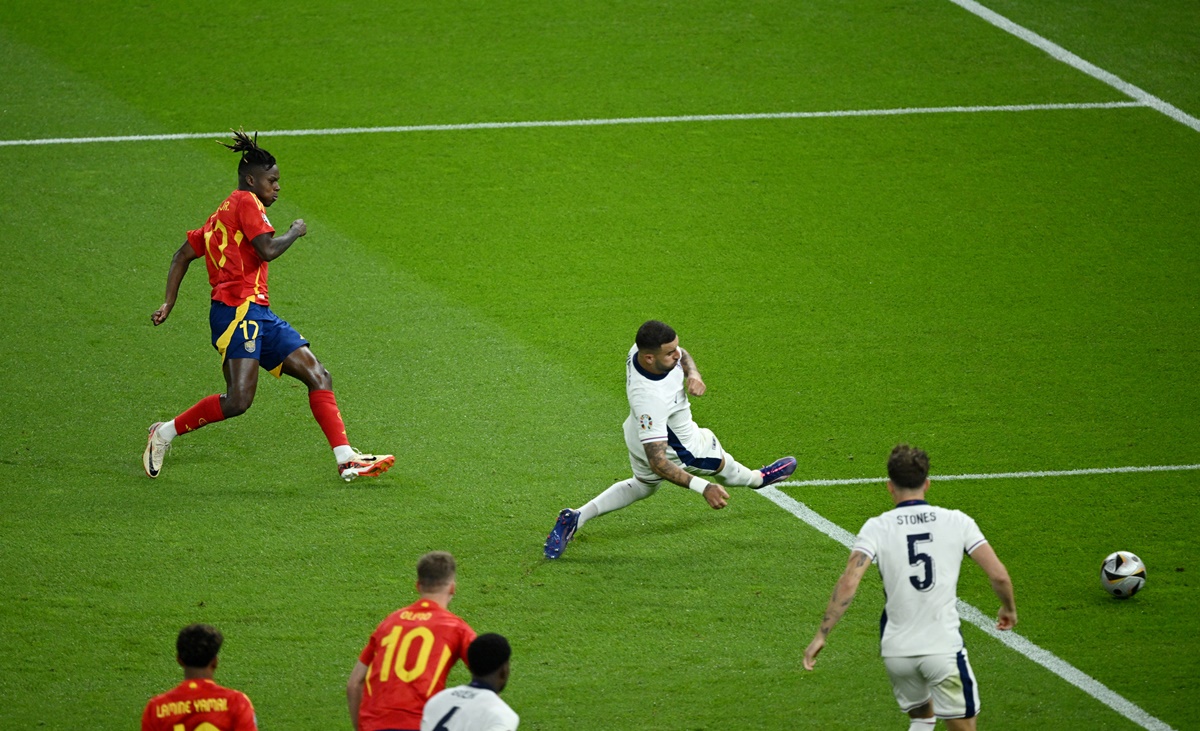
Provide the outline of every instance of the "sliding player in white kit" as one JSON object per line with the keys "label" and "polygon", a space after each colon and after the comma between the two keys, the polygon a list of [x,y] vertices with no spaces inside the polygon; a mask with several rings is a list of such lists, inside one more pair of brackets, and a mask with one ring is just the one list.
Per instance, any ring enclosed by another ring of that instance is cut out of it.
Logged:
{"label": "sliding player in white kit", "polygon": [[963,554],[968,555],[982,567],[1001,603],[996,628],[1010,631],[1018,622],[1011,578],[972,518],[959,511],[929,505],[924,498],[929,487],[929,459],[924,451],[902,443],[893,449],[888,462],[888,489],[897,507],[865,522],[852,548],[847,567],[837,583],[817,633],[805,651],[803,665],[811,671],[828,635],[850,605],[861,579],[872,560],[877,561],[885,593],[885,608],[881,622],[881,652],[898,704],[910,716],[910,731],[931,731],[939,717],[951,731],[974,730],[980,706],[977,685],[962,640],[956,604],[957,585]]}
{"label": "sliding player in white kit", "polygon": [[690,354],[679,346],[679,339],[674,329],[662,322],[651,319],[641,326],[627,358],[627,395],[631,411],[624,423],[624,433],[634,477],[614,484],[578,510],[562,509],[545,543],[544,551],[546,558],[557,559],[580,527],[591,518],[623,508],[656,492],[663,480],[691,489],[702,495],[713,509],[725,508],[729,495],[721,485],[701,478],[714,476],[727,486],[743,486],[758,489],[783,479],[795,472],[796,460],[790,455],[756,471],[746,468],[725,452],[715,434],[693,422],[688,395],[703,396],[706,387]]}

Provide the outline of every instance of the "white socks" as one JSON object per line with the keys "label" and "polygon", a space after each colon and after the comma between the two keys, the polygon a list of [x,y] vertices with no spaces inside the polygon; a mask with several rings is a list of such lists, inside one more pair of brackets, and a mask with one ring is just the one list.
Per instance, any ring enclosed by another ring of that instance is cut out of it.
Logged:
{"label": "white socks", "polygon": [[339,465],[349,461],[355,456],[355,451],[350,445],[343,445],[332,448],[336,460]]}
{"label": "white socks", "polygon": [[910,721],[909,731],[931,731],[935,728],[936,720],[935,716],[928,718],[911,718]]}
{"label": "white socks", "polygon": [[724,456],[724,467],[716,474],[726,486],[744,486],[754,488],[761,487],[763,480],[761,473],[756,470],[750,470],[736,461],[727,451]]}
{"label": "white socks", "polygon": [[169,419],[161,423],[157,430],[156,435],[159,438],[169,443],[178,435],[174,423],[174,419]]}
{"label": "white socks", "polygon": [[632,504],[653,494],[658,489],[658,485],[649,485],[634,478],[630,478],[614,484],[581,508],[578,523],[580,527],[587,521],[600,515],[618,510]]}

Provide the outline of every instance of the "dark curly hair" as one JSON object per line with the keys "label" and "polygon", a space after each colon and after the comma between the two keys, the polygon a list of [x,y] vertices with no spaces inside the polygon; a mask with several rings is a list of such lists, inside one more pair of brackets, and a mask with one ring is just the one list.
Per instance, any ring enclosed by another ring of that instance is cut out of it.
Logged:
{"label": "dark curly hair", "polygon": [[255,168],[268,169],[276,164],[276,158],[268,151],[258,146],[257,141],[257,132],[251,137],[241,129],[233,131],[233,144],[218,143],[232,151],[242,153],[238,168],[239,178],[249,173],[253,173]]}
{"label": "dark curly hair", "polygon": [[219,652],[224,640],[222,633],[213,626],[205,624],[193,624],[181,629],[176,642],[177,655],[181,663],[187,667],[198,668],[207,667]]}
{"label": "dark curly hair", "polygon": [[906,444],[899,444],[891,452],[887,466],[889,479],[898,487],[904,489],[916,489],[923,486],[928,477],[930,467],[927,453],[922,449]]}

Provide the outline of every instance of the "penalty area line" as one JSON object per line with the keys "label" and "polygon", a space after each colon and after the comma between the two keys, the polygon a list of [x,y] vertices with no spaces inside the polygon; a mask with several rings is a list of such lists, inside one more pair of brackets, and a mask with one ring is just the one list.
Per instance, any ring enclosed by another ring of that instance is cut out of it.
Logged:
{"label": "penalty area line", "polygon": [[[975,607],[959,599],[956,604],[961,618],[1025,657],[1038,664],[1143,728],[1152,731],[1173,731],[1172,727],[1150,715],[1138,706],[1118,694],[1100,682],[1053,654],[1013,631],[1001,631],[996,629],[994,620]],[[770,485],[755,492],[847,548],[853,547],[855,535],[820,515],[807,506]],[[816,484],[811,481],[799,484]],[[1188,466],[1193,470],[1200,466]],[[1070,471],[1075,475],[1081,471]],[[882,480],[869,480],[876,483]]]}
{"label": "penalty area line", "polygon": [[1106,84],[1149,107],[1195,130],[1200,132],[1200,120],[1144,90],[1089,62],[1042,36],[1016,23],[973,0],[948,0],[967,11],[1045,52],[1053,58],[1074,68]]}
{"label": "penalty area line", "polygon": [[[796,112],[661,116],[595,119],[493,122],[281,130],[262,130],[257,132],[265,137],[298,136],[325,136],[365,134],[455,131],[493,129],[602,126],[736,121],[888,116],[948,113],[1018,112],[1056,110],[1114,109],[1145,107],[1139,100],[1090,103],[1060,103],[986,106],[909,107],[909,108]],[[0,140],[0,147],[126,142],[175,141],[228,137],[228,132],[192,133]]]}

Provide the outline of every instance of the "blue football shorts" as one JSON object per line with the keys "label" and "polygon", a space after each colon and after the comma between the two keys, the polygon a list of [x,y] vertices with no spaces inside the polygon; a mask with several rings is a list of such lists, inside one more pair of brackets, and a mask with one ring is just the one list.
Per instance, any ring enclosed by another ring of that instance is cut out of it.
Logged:
{"label": "blue football shorts", "polygon": [[284,360],[297,349],[309,344],[288,322],[279,317],[267,307],[249,301],[236,308],[214,300],[210,309],[210,323],[213,346],[222,356],[222,363],[227,359],[252,358],[258,360],[262,368],[279,378]]}

